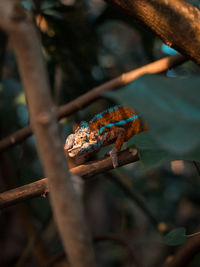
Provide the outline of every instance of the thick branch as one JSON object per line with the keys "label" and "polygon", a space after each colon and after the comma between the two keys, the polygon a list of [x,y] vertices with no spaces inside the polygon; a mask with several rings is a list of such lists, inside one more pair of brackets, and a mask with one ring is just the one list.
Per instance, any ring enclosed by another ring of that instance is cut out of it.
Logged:
{"label": "thick branch", "polygon": [[[45,196],[49,191],[48,182],[47,177],[38,181],[13,189],[0,194],[0,209],[13,205],[17,203],[34,197],[41,196]],[[89,162],[74,168],[70,170],[71,174],[74,175],[81,176],[85,180],[90,178],[97,174],[99,174],[113,169],[113,165],[109,155],[105,158],[94,162]],[[135,149],[128,149],[121,152],[120,151],[118,160],[120,166],[134,162],[139,160],[137,152]]]}
{"label": "thick branch", "polygon": [[[56,113],[57,119],[60,119],[73,113],[81,109],[95,100],[99,98],[104,91],[115,89],[121,87],[145,74],[152,74],[159,73],[165,71],[170,68],[174,67],[186,61],[186,58],[181,55],[174,55],[176,56],[171,56],[161,59],[129,72],[123,74],[118,77],[90,90],[90,91],[84,94],[72,101],[65,105],[59,107]],[[27,138],[32,135],[32,130],[30,126],[26,126],[0,141],[0,152],[1,152],[10,147],[22,142]]]}
{"label": "thick branch", "polygon": [[200,248],[200,235],[198,235],[188,240],[185,244],[180,247],[173,257],[172,260],[165,264],[164,267],[185,267],[189,266],[189,265],[197,254],[199,254]]}
{"label": "thick branch", "polygon": [[200,10],[183,0],[117,0],[104,0],[109,3],[118,7],[123,10],[128,14],[135,20],[151,29],[154,33],[160,37],[166,44],[174,48],[180,52],[193,60],[200,65],[200,25],[199,21],[200,15]]}
{"label": "thick branch", "polygon": [[44,170],[48,178],[48,183],[50,190],[50,198],[53,211],[63,243],[66,252],[71,266],[76,267],[82,267],[95,266],[94,254],[91,241],[89,237],[89,233],[84,218],[83,211],[80,200],[77,195],[72,184],[68,170],[67,163],[65,158],[58,127],[55,115],[53,111],[49,85],[46,69],[44,63],[41,47],[37,33],[33,25],[31,20],[26,17],[19,1],[10,0],[0,1],[0,23],[7,32],[14,47],[21,77],[24,86],[30,114],[31,121],[34,132],[36,138],[37,146]]}

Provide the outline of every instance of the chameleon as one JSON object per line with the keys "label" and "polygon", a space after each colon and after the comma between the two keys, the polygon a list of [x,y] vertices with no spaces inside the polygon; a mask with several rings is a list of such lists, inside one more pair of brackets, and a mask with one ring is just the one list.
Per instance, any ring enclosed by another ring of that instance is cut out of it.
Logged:
{"label": "chameleon", "polygon": [[66,139],[64,148],[68,153],[69,157],[73,157],[78,156],[85,155],[95,151],[96,152],[100,150],[101,148],[109,145],[114,144],[114,146],[110,152],[109,152],[112,162],[114,168],[118,167],[118,161],[117,154],[121,149],[123,143],[129,140],[133,136],[147,129],[147,125],[143,122],[141,118],[134,109],[125,106],[121,106],[117,105],[106,110],[94,116],[89,122],[83,121],[80,124],[76,129],[74,133],[69,135]]}

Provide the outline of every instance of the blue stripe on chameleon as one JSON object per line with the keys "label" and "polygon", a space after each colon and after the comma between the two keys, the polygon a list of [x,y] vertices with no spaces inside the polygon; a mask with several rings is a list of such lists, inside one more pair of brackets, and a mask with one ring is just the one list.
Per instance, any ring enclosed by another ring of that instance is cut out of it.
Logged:
{"label": "blue stripe on chameleon", "polygon": [[116,106],[109,108],[100,113],[95,115],[89,122],[89,124],[96,120],[97,118],[97,120],[103,118],[103,115],[106,113],[111,113],[115,110],[119,109],[120,105],[116,105]]}
{"label": "blue stripe on chameleon", "polygon": [[99,119],[103,117],[102,113],[98,114],[95,116],[97,120],[98,119]]}
{"label": "blue stripe on chameleon", "polygon": [[82,121],[80,125],[80,127],[84,128],[88,128],[89,126],[87,122],[86,121]]}
{"label": "blue stripe on chameleon", "polygon": [[95,115],[89,122],[89,124],[93,122],[93,121],[97,119],[97,120],[102,118],[103,117],[103,113],[105,112],[101,112],[101,113]]}
{"label": "blue stripe on chameleon", "polygon": [[108,124],[100,128],[99,133],[100,131],[100,135],[104,129],[109,128],[115,126],[123,125],[134,120],[138,119],[140,117],[137,115],[133,115],[133,117],[131,117],[125,120],[122,120],[118,122]]}
{"label": "blue stripe on chameleon", "polygon": [[120,108],[118,107],[122,107],[120,105],[116,105],[116,106],[110,108],[105,111],[106,112],[110,112],[110,113],[114,111],[114,110],[118,110]]}

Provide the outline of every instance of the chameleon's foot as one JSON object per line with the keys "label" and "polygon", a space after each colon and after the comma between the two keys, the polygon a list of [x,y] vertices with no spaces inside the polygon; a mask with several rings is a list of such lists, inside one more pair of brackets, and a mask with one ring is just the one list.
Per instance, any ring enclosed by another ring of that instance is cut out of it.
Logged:
{"label": "chameleon's foot", "polygon": [[118,159],[117,152],[115,148],[114,148],[109,152],[112,162],[113,166],[115,169],[118,165]]}

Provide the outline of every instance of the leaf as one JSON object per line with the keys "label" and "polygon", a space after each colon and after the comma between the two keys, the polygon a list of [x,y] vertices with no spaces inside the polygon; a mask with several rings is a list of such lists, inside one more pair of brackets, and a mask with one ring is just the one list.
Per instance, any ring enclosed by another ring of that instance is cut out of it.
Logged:
{"label": "leaf", "polygon": [[139,153],[140,159],[144,165],[144,167],[148,168],[157,166],[163,163],[175,160],[191,160],[200,161],[200,146],[193,150],[188,153],[181,155],[174,152],[170,152],[162,147],[153,137],[151,134],[151,131],[147,131],[135,136],[128,141],[128,146],[130,146],[135,145],[137,148]]}
{"label": "leaf", "polygon": [[34,9],[35,6],[34,3],[28,0],[22,0],[21,3],[21,4],[25,9],[30,10]]}
{"label": "leaf", "polygon": [[56,19],[63,19],[64,18],[61,13],[55,10],[51,9],[45,9],[43,12],[43,14],[53,17]]}
{"label": "leaf", "polygon": [[188,78],[169,78],[156,75],[147,75],[139,79],[138,79],[122,89],[112,92],[104,93],[108,96],[123,105],[127,105],[134,108],[144,119],[147,123],[155,140],[166,150],[172,153],[176,153],[180,155],[188,153],[196,148],[200,143],[199,133],[200,131],[200,92],[199,88],[200,82],[200,77],[195,76]]}
{"label": "leaf", "polygon": [[186,242],[188,239],[185,234],[186,233],[186,229],[184,228],[177,228],[170,231],[167,235],[166,234],[162,240],[162,242],[169,246],[175,246],[180,245]]}
{"label": "leaf", "polygon": [[55,1],[49,0],[47,1],[42,1],[41,5],[40,9],[41,7],[41,10],[50,9],[57,7],[61,6],[60,5],[60,3]]}

